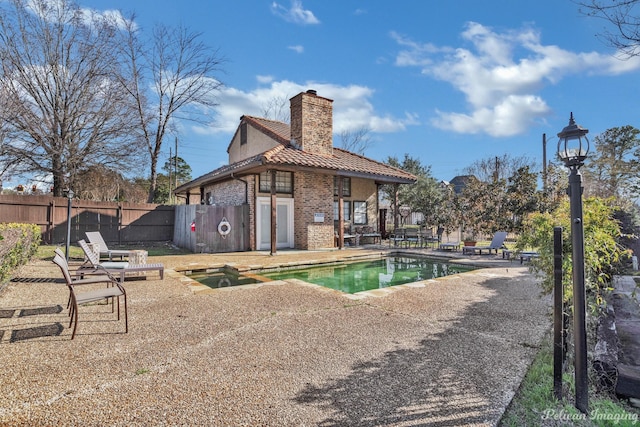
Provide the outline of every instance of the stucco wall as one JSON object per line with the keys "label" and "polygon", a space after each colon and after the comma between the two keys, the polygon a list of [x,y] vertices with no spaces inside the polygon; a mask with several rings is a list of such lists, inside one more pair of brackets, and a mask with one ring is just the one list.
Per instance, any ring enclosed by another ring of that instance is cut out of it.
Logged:
{"label": "stucco wall", "polygon": [[247,126],[247,144],[241,144],[240,137],[241,133],[239,127],[228,149],[229,157],[229,165],[239,161],[262,153],[278,145],[279,143],[263,133],[257,130],[249,124]]}
{"label": "stucco wall", "polygon": [[[354,227],[358,226],[359,227],[367,225],[373,227],[377,230],[378,226],[377,221],[378,210],[377,191],[377,186],[375,181],[358,178],[351,178],[351,195],[343,198],[345,203],[349,203],[351,207],[351,220],[345,221],[345,225],[349,227],[353,231]],[[367,203],[367,224],[354,224],[354,201],[361,202],[363,201]],[[336,202],[338,197],[333,197]],[[338,217],[333,219],[337,221]]]}

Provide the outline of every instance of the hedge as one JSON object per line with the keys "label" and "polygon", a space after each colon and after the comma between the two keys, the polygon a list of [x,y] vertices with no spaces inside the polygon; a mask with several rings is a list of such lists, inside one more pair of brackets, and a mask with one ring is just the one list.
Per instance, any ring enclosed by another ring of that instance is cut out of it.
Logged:
{"label": "hedge", "polygon": [[29,224],[5,223],[0,223],[0,287],[4,286],[10,279],[12,274],[16,268],[27,263],[36,252],[40,243],[41,231],[37,225]]}

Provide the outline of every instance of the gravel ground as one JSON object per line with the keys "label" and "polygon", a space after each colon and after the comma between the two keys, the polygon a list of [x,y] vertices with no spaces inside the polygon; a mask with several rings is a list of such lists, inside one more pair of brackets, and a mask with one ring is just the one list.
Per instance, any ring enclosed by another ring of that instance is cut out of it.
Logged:
{"label": "gravel ground", "polygon": [[[398,288],[381,296],[364,296],[355,299],[330,290],[297,282],[272,282],[256,287],[201,291],[172,270],[224,263],[239,265],[267,265],[352,256],[354,251],[326,252],[290,252],[271,257],[263,253],[200,255],[152,258],[148,262],[163,262],[168,269],[163,281],[153,278],[125,282],[129,305],[129,333],[124,335],[124,321],[118,322],[108,306],[101,304],[81,307],[77,337],[71,342],[66,306],[67,292],[65,285],[54,281],[62,276],[51,262],[35,261],[18,272],[18,279],[0,291],[0,365],[3,373],[0,394],[0,425],[27,426],[81,425],[86,426],[210,425],[215,426],[378,426],[453,425],[478,426],[496,425],[519,385],[550,322],[550,299],[542,296],[536,280],[519,264],[484,256],[494,267]],[[26,309],[34,309],[36,314],[19,316]]]}

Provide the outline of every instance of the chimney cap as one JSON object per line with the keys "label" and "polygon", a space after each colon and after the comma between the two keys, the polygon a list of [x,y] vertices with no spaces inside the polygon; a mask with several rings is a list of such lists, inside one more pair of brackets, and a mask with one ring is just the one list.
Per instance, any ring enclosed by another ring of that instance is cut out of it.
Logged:
{"label": "chimney cap", "polygon": [[317,95],[317,91],[313,89],[310,89],[306,91],[307,94],[316,95]]}

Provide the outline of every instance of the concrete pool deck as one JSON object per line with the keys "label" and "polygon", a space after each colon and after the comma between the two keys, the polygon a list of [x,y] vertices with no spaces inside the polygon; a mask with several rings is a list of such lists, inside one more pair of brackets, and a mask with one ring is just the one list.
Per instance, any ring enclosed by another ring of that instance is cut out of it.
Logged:
{"label": "concrete pool deck", "polygon": [[541,297],[537,281],[519,262],[506,261],[494,256],[458,257],[484,264],[489,268],[405,286],[391,292],[354,299],[321,287],[278,281],[255,287],[227,288],[202,292],[192,287],[175,269],[232,264],[243,267],[301,263],[357,257],[383,249],[359,249],[323,252],[281,251],[275,257],[263,252],[150,257],[149,262],[164,262],[167,274],[162,282],[155,277],[125,283],[129,299],[129,334],[105,305],[81,306],[77,337],[71,342],[66,309],[67,289],[59,282],[60,272],[51,262],[35,261],[18,271],[17,278],[0,292],[0,313],[12,317],[0,317],[0,364],[4,378],[0,401],[0,425],[209,425],[328,426],[496,425],[508,405],[550,325],[550,297]]}

